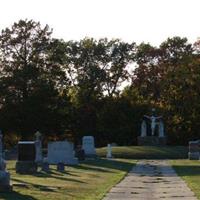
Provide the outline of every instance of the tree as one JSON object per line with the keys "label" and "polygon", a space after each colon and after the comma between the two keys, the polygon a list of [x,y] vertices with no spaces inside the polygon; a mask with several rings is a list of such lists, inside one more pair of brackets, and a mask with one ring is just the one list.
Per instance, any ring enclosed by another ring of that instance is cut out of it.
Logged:
{"label": "tree", "polygon": [[168,73],[165,81],[162,86],[161,98],[162,104],[165,109],[167,113],[166,118],[167,116],[168,125],[167,127],[169,131],[169,137],[171,142],[175,143],[179,142],[183,144],[187,144],[189,140],[199,139],[199,133],[198,131],[200,127],[199,121],[200,119],[200,102],[199,104],[200,92],[199,88],[200,80],[200,75],[199,60],[195,58],[192,58],[185,63],[183,63],[177,68],[172,72]]}
{"label": "tree", "polygon": [[[57,102],[56,101],[61,86],[64,80],[66,80],[64,71],[62,70],[58,61],[54,59],[55,55],[54,51],[55,43],[50,37],[52,32],[47,25],[43,29],[40,24],[31,20],[20,20],[19,22],[14,24],[11,28],[7,28],[3,30],[0,36],[0,46],[1,60],[0,79],[1,121],[1,125],[7,130],[11,128],[22,133],[23,137],[29,133],[39,129],[47,130],[48,125],[50,130],[56,127],[55,123],[49,123],[55,120],[54,113]],[[5,127],[6,123],[4,124],[5,120],[12,124]]]}
{"label": "tree", "polygon": [[160,82],[162,78],[162,69],[158,62],[160,55],[160,51],[158,48],[154,47],[149,44],[142,43],[137,47],[135,59],[137,65],[133,73],[132,80],[132,88],[135,90],[139,89],[138,90],[138,94],[144,96],[144,97],[150,104],[153,100],[153,102],[158,101],[158,100],[160,96]]}
{"label": "tree", "polygon": [[131,44],[123,42],[117,39],[116,40],[112,40],[107,43],[107,55],[108,61],[107,59],[105,64],[104,62],[104,68],[106,72],[106,80],[104,84],[104,89],[106,93],[109,97],[111,97],[119,95],[121,89],[121,85],[126,82],[128,82],[130,77],[129,70],[131,64],[133,63],[135,54],[135,43],[131,43]]}
{"label": "tree", "polygon": [[159,48],[153,47],[149,44],[141,44],[137,47],[136,56],[137,67],[136,68],[132,79],[133,87],[139,88],[139,94],[140,94],[149,98],[149,102],[159,103],[161,96],[161,91],[163,90],[162,85],[165,81],[168,73],[175,73],[176,69],[182,64],[186,64],[190,61],[190,57],[193,57],[193,53],[194,51],[191,44],[188,44],[186,38],[174,37],[173,38],[169,38],[161,44]]}

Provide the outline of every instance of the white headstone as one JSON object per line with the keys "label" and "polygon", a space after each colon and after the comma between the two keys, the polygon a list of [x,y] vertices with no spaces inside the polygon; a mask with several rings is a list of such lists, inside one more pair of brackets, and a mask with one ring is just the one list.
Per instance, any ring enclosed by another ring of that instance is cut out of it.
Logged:
{"label": "white headstone", "polygon": [[108,158],[112,158],[112,148],[111,144],[108,144],[107,147],[107,153],[106,157]]}
{"label": "white headstone", "polygon": [[143,137],[147,136],[147,127],[146,122],[147,121],[143,120],[141,126],[141,137]]}
{"label": "white headstone", "polygon": [[47,159],[49,164],[57,164],[61,162],[68,165],[77,165],[78,163],[78,159],[74,157],[74,147],[73,143],[66,141],[59,141],[55,142],[49,142],[48,145],[48,152]]}
{"label": "white headstone", "polygon": [[94,137],[92,136],[84,136],[82,139],[82,148],[84,151],[86,156],[87,155],[96,155],[96,153],[94,141]]}
{"label": "white headstone", "polygon": [[41,134],[38,130],[35,134],[36,138],[35,144],[36,148],[36,156],[35,161],[40,163],[41,162],[43,161],[42,152],[42,145],[41,138]]}
{"label": "white headstone", "polygon": [[159,124],[159,137],[165,137],[164,132],[164,125],[162,121],[160,121]]}

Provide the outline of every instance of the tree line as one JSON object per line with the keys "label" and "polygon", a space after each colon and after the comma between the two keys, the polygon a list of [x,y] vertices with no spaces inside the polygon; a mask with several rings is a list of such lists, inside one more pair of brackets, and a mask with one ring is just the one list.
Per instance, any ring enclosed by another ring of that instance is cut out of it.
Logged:
{"label": "tree line", "polygon": [[136,144],[137,137],[140,133],[140,126],[143,114],[148,114],[153,107],[163,116],[165,124],[165,131],[168,137],[169,144],[187,144],[190,139],[199,139],[200,119],[200,44],[199,40],[194,44],[190,44],[186,38],[177,37],[169,38],[156,47],[148,43],[128,43],[115,38],[111,40],[104,38],[97,40],[93,38],[85,38],[79,41],[65,41],[61,39],[52,38],[52,31],[48,25],[42,27],[39,22],[31,20],[20,20],[11,27],[3,29],[0,36],[0,127],[8,144],[12,145],[17,139],[31,139],[36,131],[42,132],[45,138],[51,139],[68,137],[78,144],[84,135],[94,135],[98,147],[113,142],[122,145],[129,145]]}

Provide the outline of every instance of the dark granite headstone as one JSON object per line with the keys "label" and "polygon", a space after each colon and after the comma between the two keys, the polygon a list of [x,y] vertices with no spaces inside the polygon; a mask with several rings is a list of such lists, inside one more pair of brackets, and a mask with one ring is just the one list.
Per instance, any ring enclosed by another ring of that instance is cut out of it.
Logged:
{"label": "dark granite headstone", "polygon": [[35,142],[33,141],[22,141],[18,142],[18,161],[16,163],[16,171],[17,173],[26,174],[32,174],[36,172],[37,172],[37,163],[35,161],[36,155],[36,151]]}
{"label": "dark granite headstone", "polygon": [[29,141],[20,141],[18,144],[18,161],[35,161],[36,153],[35,142]]}
{"label": "dark granite headstone", "polygon": [[147,136],[143,137],[139,136],[137,138],[138,145],[143,146],[161,146],[166,145],[167,141],[167,138],[165,137],[151,136]]}

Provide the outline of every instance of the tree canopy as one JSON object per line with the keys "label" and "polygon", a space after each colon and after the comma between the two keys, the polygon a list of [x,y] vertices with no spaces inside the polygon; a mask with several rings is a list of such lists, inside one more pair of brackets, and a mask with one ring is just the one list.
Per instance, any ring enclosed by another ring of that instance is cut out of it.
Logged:
{"label": "tree canopy", "polygon": [[125,42],[118,39],[110,39],[104,38],[97,40],[93,38],[85,38],[78,41],[65,41],[60,39],[52,38],[52,31],[47,25],[43,26],[38,22],[31,20],[20,20],[11,27],[3,29],[0,35],[0,126],[5,134],[17,134],[23,138],[32,138],[34,131],[40,130],[46,137],[70,135],[77,144],[83,135],[95,135],[97,145],[104,145],[108,142],[115,142],[119,144],[136,144],[136,139],[140,132],[140,125],[143,115],[148,113],[154,106],[164,117],[165,125],[170,144],[185,144],[191,139],[199,138],[200,118],[200,93],[199,89],[200,79],[200,41],[190,44],[186,38],[177,37],[169,38],[162,42],[159,47],[155,47],[148,43],[138,44]]}

